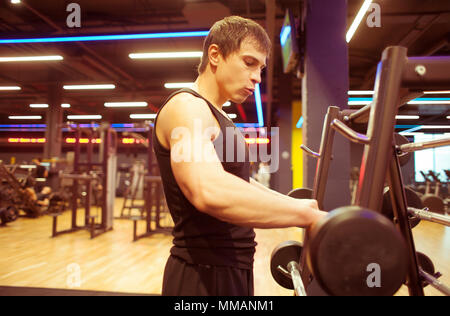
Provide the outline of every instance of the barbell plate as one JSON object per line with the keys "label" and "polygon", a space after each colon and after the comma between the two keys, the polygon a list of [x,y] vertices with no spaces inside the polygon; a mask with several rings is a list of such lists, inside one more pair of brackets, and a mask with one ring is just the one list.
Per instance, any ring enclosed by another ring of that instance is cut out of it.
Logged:
{"label": "barbell plate", "polygon": [[387,296],[395,294],[405,279],[407,270],[406,247],[402,236],[396,229],[393,223],[384,216],[376,212],[356,206],[348,206],[339,208],[331,212],[323,219],[311,228],[309,242],[305,245],[308,265],[319,284],[328,294],[339,296]]}
{"label": "barbell plate", "polygon": [[293,283],[292,279],[281,272],[278,268],[278,265],[288,271],[287,264],[292,261],[299,262],[303,246],[302,243],[295,241],[286,241],[281,243],[272,251],[271,258],[271,272],[273,277],[278,284],[283,287],[289,289],[294,289]]}
{"label": "barbell plate", "polygon": [[[402,145],[407,144],[409,143],[408,139],[404,136],[397,133],[394,133],[394,136],[395,144],[398,146]],[[405,153],[398,156],[400,165],[403,166],[407,164],[411,158],[412,154],[413,153]]]}
{"label": "barbell plate", "polygon": [[427,194],[422,197],[422,202],[424,207],[426,207],[432,212],[445,215],[445,205],[442,199],[441,198],[431,194]]}
{"label": "barbell plate", "polygon": [[[431,259],[426,255],[422,253],[417,251],[417,258],[419,267],[420,267],[426,272],[431,275],[434,275],[435,273],[435,268],[433,263]],[[428,284],[422,276],[421,278],[423,286],[424,287],[426,287]]]}
{"label": "barbell plate", "polygon": [[[423,209],[424,206],[420,197],[415,191],[407,187],[404,188],[407,202],[407,206],[419,209]],[[394,215],[389,191],[389,187],[385,187],[383,195],[382,214],[386,216],[389,220],[394,221]],[[416,227],[420,223],[420,219],[412,215],[408,214],[410,226],[412,228]]]}
{"label": "barbell plate", "polygon": [[289,196],[298,199],[312,199],[313,192],[311,189],[307,188],[296,188],[298,189],[294,189],[287,194]]}

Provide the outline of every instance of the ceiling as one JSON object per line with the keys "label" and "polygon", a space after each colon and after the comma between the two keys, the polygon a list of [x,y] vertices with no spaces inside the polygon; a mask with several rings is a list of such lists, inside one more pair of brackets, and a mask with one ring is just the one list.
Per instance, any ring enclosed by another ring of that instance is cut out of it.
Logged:
{"label": "ceiling", "polygon": [[[66,84],[113,83],[117,87],[113,90],[77,91],[62,91],[62,103],[71,103],[71,108],[64,110],[64,114],[102,114],[104,120],[114,123],[125,123],[134,121],[129,118],[129,113],[154,113],[171,91],[163,87],[165,82],[195,81],[198,59],[160,60],[134,60],[127,57],[131,53],[148,52],[201,50],[203,37],[180,38],[140,40],[100,41],[63,43],[0,44],[0,56],[62,55],[65,60],[34,63],[0,63],[0,85],[18,85],[22,87],[21,91],[0,92],[0,124],[12,124],[7,115],[39,114],[45,116],[45,109],[29,109],[29,103],[48,103],[49,96]],[[11,4],[9,0],[0,0],[0,39],[115,34],[125,34],[208,30],[212,23],[226,15],[239,15],[253,19],[266,26],[266,0],[260,0],[100,0],[96,1],[76,0],[81,9],[81,28],[69,28],[65,22],[70,13],[66,11],[67,5],[76,1],[23,0],[21,4]],[[370,28],[363,22],[349,45],[349,65],[350,89],[372,89],[376,67],[385,46],[400,45],[408,47],[410,55],[422,56],[439,55],[450,55],[450,1],[438,0],[375,0],[381,7],[381,27]],[[278,35],[280,31],[286,8],[299,9],[299,0],[275,0],[275,45],[273,87],[273,110],[277,109],[277,79],[281,72],[281,59]],[[227,112],[237,114],[236,122],[258,122],[254,101],[250,98],[240,109],[235,105],[225,108]],[[112,109],[103,107],[105,101],[148,101],[148,109]],[[362,4],[363,0],[348,0],[348,25],[350,25]],[[430,112],[435,119],[442,119],[448,111],[448,106],[422,109]],[[294,79],[292,88],[294,97],[300,98],[300,80]],[[417,106],[404,111],[416,112],[421,110]],[[264,85],[261,86],[264,102],[266,93]]]}

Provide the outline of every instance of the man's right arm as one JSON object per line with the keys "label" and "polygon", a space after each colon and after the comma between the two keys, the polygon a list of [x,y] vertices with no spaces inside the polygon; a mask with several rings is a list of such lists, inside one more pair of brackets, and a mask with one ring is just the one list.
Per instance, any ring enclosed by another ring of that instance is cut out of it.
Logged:
{"label": "man's right arm", "polygon": [[[242,226],[257,228],[307,227],[326,215],[326,212],[319,211],[315,200],[300,200],[281,195],[272,194],[239,178],[225,171],[219,159],[215,153],[211,137],[199,137],[198,125],[203,129],[214,127],[216,123],[206,103],[202,100],[189,95],[180,94],[173,98],[165,107],[158,119],[158,127],[166,142],[170,142],[171,156],[171,166],[176,180],[186,198],[200,211],[208,214],[226,222]],[[210,153],[206,160],[205,153]]]}

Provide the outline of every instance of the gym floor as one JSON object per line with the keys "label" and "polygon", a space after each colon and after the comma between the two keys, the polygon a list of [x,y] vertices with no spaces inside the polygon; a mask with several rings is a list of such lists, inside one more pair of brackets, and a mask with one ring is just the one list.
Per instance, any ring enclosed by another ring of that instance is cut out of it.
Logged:
{"label": "gym floor", "polygon": [[[129,293],[160,294],[164,268],[171,244],[172,235],[159,233],[132,243],[133,222],[129,220],[114,220],[114,230],[91,240],[88,231],[80,231],[51,238],[52,219],[49,215],[36,219],[21,218],[5,227],[0,227],[0,243],[1,247],[0,266],[0,286],[9,286],[72,289]],[[269,267],[270,257],[272,251],[278,243],[288,240],[300,240],[302,235],[302,229],[293,228],[287,229],[256,230],[258,244],[255,259],[255,296],[291,296],[294,292],[279,287],[272,278]],[[445,283],[450,284],[450,269],[447,264],[450,260],[450,228],[428,222],[422,222],[413,231],[417,250],[431,257],[436,267],[444,276],[440,279]],[[69,229],[71,221],[71,212],[67,211],[58,218],[58,230]],[[442,295],[429,286],[425,290],[425,295]],[[123,200],[117,197],[115,210],[118,217]],[[144,233],[145,221],[138,223],[138,233]],[[396,295],[408,295],[407,287],[403,286]],[[79,210],[79,225],[83,220],[82,210]]]}

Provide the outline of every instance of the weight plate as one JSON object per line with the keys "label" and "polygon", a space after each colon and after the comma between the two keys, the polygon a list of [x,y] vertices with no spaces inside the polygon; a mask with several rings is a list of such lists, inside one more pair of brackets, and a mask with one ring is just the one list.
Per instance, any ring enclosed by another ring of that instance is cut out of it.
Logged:
{"label": "weight plate", "polygon": [[441,198],[431,194],[427,194],[422,197],[422,201],[423,205],[429,209],[429,211],[445,215],[445,206],[443,201]]}
{"label": "weight plate", "polygon": [[330,295],[343,296],[387,296],[395,294],[405,279],[407,270],[406,251],[404,240],[391,221],[379,213],[356,206],[348,206],[339,208],[329,213],[328,216],[312,227],[308,242],[306,246],[308,266],[321,287]]}
{"label": "weight plate", "polygon": [[[397,133],[394,133],[394,136],[395,144],[398,146],[402,145],[407,144],[409,143],[408,139],[404,136]],[[413,153],[405,153],[398,156],[400,165],[403,166],[407,164],[411,158],[412,154]]]}
{"label": "weight plate", "polygon": [[289,289],[294,289],[292,280],[278,269],[278,266],[280,266],[286,270],[287,270],[287,264],[292,261],[299,262],[303,246],[302,243],[295,241],[286,241],[281,243],[272,251],[271,260],[271,272],[273,277],[278,284],[283,287]]}
{"label": "weight plate", "polygon": [[298,189],[294,189],[287,194],[289,196],[298,199],[312,199],[313,192],[311,189],[307,188],[296,188]]}
{"label": "weight plate", "polygon": [[[424,206],[420,197],[415,191],[407,187],[404,188],[407,202],[407,206],[419,209],[423,209]],[[384,190],[383,197],[382,214],[392,221],[394,220],[394,217],[389,189],[387,186]],[[420,223],[420,219],[414,216],[408,214],[410,224],[411,228],[415,227]]]}
{"label": "weight plate", "polygon": [[[426,255],[420,252],[416,252],[417,256],[418,264],[423,270],[431,275],[434,275],[435,273],[435,268],[433,263],[431,259]],[[421,277],[422,282],[423,286],[424,287],[428,285],[428,283]]]}

